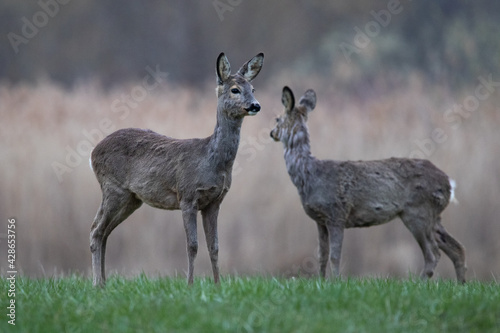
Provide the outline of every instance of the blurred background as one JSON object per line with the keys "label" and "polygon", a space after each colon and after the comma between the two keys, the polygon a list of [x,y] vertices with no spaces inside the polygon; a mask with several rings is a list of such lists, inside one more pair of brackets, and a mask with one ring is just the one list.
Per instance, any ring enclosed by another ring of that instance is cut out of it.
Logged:
{"label": "blurred background", "polygon": [[[469,1],[431,1],[363,0],[341,1],[298,0],[292,1],[234,0],[172,1],[92,0],[81,2],[65,0],[16,1],[4,0],[0,4],[0,161],[0,273],[7,272],[7,219],[16,218],[16,267],[24,274],[34,277],[76,273],[90,275],[89,229],[101,200],[100,188],[87,162],[91,150],[104,136],[119,128],[140,127],[178,138],[205,137],[211,134],[215,125],[215,60],[220,52],[226,53],[234,71],[259,52],[265,52],[264,68],[253,83],[263,111],[244,120],[231,189],[223,203],[219,218],[220,264],[223,274],[315,275],[317,271],[317,230],[314,222],[303,213],[299,197],[286,172],[282,145],[268,138],[276,116],[282,112],[281,88],[290,85],[297,98],[309,87],[317,91],[318,104],[308,121],[313,152],[318,158],[344,160],[381,159],[393,156],[427,158],[457,181],[458,206],[451,204],[443,215],[443,226],[467,247],[468,279],[498,280],[500,276],[500,204],[500,38],[500,2],[491,0]],[[115,273],[131,276],[144,272],[153,275],[184,276],[187,268],[186,244],[180,211],[169,212],[143,206],[110,235],[106,258],[108,275]],[[424,261],[418,245],[399,220],[382,226],[346,230],[341,267],[343,275],[408,277],[421,271]],[[196,276],[212,275],[201,225],[199,229],[199,252],[195,265]],[[455,278],[451,262],[443,254],[436,273],[442,278]]]}

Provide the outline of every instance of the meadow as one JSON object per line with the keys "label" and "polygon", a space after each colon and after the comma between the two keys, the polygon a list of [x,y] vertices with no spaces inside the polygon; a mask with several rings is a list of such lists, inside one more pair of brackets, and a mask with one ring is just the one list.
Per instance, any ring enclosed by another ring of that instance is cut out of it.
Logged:
{"label": "meadow", "polygon": [[[424,332],[497,332],[500,328],[500,286],[495,283],[473,282],[463,285],[441,280],[427,282],[412,278],[404,280],[389,279],[353,278],[338,280],[325,280],[321,279],[223,276],[220,286],[215,286],[210,279],[196,278],[193,286],[189,288],[183,278],[151,278],[145,275],[140,275],[132,279],[114,276],[109,279],[105,289],[92,288],[90,279],[77,276],[43,279],[20,278],[17,282],[15,326],[9,325],[3,314],[0,323],[0,331],[7,332],[205,332]],[[6,279],[0,279],[1,290],[7,285]],[[5,310],[6,304],[2,297],[1,308]]]}
{"label": "meadow", "polygon": [[[259,114],[245,119],[242,127],[240,147],[233,171],[233,184],[222,206],[219,218],[220,265],[222,274],[253,275],[269,274],[280,277],[314,276],[317,271],[317,228],[303,211],[298,195],[286,171],[281,144],[273,142],[268,135],[281,111],[281,89],[285,81],[298,96],[308,88],[316,89],[318,105],[309,118],[312,151],[317,157],[344,160],[376,159],[392,157],[426,157],[457,182],[458,205],[450,205],[443,215],[443,225],[467,248],[468,280],[495,281],[500,275],[500,231],[498,199],[500,195],[500,113],[498,109],[500,98],[495,85],[479,89],[482,99],[474,98],[481,80],[473,80],[464,90],[454,91],[412,75],[399,86],[388,86],[380,82],[358,94],[337,90],[334,82],[282,75],[266,83],[254,82],[256,97],[263,107]],[[1,122],[0,159],[3,165],[0,180],[0,236],[7,233],[7,219],[15,217],[17,225],[17,243],[16,264],[21,275],[36,278],[73,274],[90,275],[89,230],[101,198],[100,188],[88,164],[89,152],[99,140],[116,129],[130,127],[148,128],[176,138],[205,137],[211,134],[215,125],[216,98],[212,81],[202,89],[174,85],[166,81],[145,87],[140,81],[105,89],[93,82],[82,82],[71,88],[63,88],[49,81],[41,81],[36,84],[0,85],[0,108]],[[180,213],[159,210],[144,205],[112,233],[109,239],[106,259],[108,272],[130,277],[143,273],[149,276],[184,276],[187,266],[185,236]],[[416,242],[399,220],[382,226],[346,230],[341,267],[342,275],[352,277],[367,276],[405,278],[412,274],[418,275],[423,265],[422,254]],[[195,265],[195,277],[212,276],[201,225],[199,231],[200,248]],[[436,272],[438,278],[455,279],[452,263],[443,255]],[[1,272],[5,273],[7,256],[0,255]],[[6,242],[0,237],[0,253],[6,253]]]}
{"label": "meadow", "polygon": [[[498,36],[499,1],[367,1],[157,1],[0,1],[0,24],[6,37],[0,52],[0,309],[0,332],[460,332],[500,332],[500,93],[500,40]],[[108,283],[104,290],[91,287],[90,227],[101,200],[101,191],[88,162],[91,150],[104,137],[117,129],[130,127],[147,128],[175,138],[209,137],[217,119],[213,60],[222,51],[227,53],[234,68],[258,52],[266,53],[264,69],[253,82],[262,110],[255,116],[244,119],[231,189],[223,202],[218,221],[221,285],[215,287],[201,222],[198,229],[199,250],[194,269],[195,285],[188,287],[185,280],[187,266],[186,239],[180,211],[161,211],[144,205],[112,232],[107,243],[106,264]],[[444,227],[466,247],[467,284],[457,285],[451,261],[443,255],[430,282],[417,278],[424,264],[420,248],[400,220],[372,228],[345,230],[340,279],[318,279],[318,238],[316,224],[304,213],[297,191],[286,172],[282,146],[268,136],[282,110],[281,92],[284,85],[291,87],[297,98],[309,87],[317,91],[317,106],[308,119],[313,154],[320,159],[359,160],[412,157],[428,159],[456,181],[458,204],[450,204],[441,217]],[[16,326],[9,325],[9,306],[15,301]]]}

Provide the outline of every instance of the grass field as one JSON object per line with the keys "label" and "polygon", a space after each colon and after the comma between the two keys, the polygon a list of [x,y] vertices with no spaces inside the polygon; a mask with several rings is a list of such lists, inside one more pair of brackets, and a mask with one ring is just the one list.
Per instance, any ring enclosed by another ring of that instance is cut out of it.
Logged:
{"label": "grass field", "polygon": [[[183,278],[152,278],[142,275],[132,279],[111,276],[104,290],[92,288],[90,279],[76,276],[52,279],[32,279],[18,276],[16,287],[16,326],[9,325],[4,313],[0,325],[0,332],[253,332],[498,332],[500,328],[500,284],[473,282],[461,285],[451,281],[437,280],[427,282],[416,279],[403,280],[385,279],[357,279],[351,278],[342,280],[292,279],[261,277],[224,277],[220,286],[215,286],[210,279],[198,278],[192,287],[188,287]],[[2,294],[1,308],[6,312],[7,300]],[[7,289],[7,279],[1,278],[2,291]]]}

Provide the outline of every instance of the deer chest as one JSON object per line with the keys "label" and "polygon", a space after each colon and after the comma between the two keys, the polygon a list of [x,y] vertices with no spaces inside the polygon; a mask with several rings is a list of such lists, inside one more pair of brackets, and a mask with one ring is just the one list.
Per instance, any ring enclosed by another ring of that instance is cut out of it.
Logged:
{"label": "deer chest", "polygon": [[211,203],[218,201],[222,201],[229,189],[231,184],[231,178],[224,173],[219,175],[209,182],[206,182],[196,189],[196,200],[197,206],[200,210],[204,208]]}

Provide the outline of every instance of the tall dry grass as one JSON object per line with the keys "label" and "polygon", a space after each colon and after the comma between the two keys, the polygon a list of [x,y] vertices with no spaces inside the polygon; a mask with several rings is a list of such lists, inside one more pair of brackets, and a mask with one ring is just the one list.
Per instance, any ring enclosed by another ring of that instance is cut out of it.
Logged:
{"label": "tall dry grass", "polygon": [[[149,92],[126,110],[112,111],[123,94],[132,94],[137,86],[127,85],[105,93],[96,84],[86,83],[68,91],[48,82],[36,86],[0,86],[1,141],[0,154],[2,165],[0,180],[0,234],[5,234],[8,217],[15,217],[17,222],[17,267],[27,275],[37,276],[71,272],[90,274],[89,229],[101,199],[99,186],[88,164],[89,144],[112,129],[131,127],[150,128],[160,133],[179,138],[210,136],[215,124],[216,99],[211,85],[203,91],[164,84]],[[444,226],[466,246],[469,270],[468,277],[486,280],[500,277],[500,225],[498,221],[500,189],[500,115],[496,106],[500,101],[498,92],[494,93],[458,124],[444,117],[445,111],[455,103],[462,103],[467,96],[474,93],[475,83],[471,83],[471,89],[456,94],[442,87],[428,86],[416,77],[398,89],[374,91],[363,99],[337,94],[334,87],[321,83],[289,82],[297,95],[311,87],[318,91],[318,103],[309,120],[313,154],[320,158],[343,159],[376,159],[394,156],[407,157],[418,150],[420,142],[428,158],[457,181],[458,206],[450,205],[443,215]],[[281,86],[270,84],[266,90],[258,84],[256,96],[263,106],[258,116],[246,118],[243,124],[240,148],[234,170],[232,187],[223,203],[219,219],[220,261],[222,273],[253,274],[310,274],[316,271],[317,233],[315,225],[303,212],[298,195],[286,172],[281,143],[271,142],[269,135],[275,116],[281,112]],[[130,275],[143,271],[150,274],[183,275],[186,269],[185,237],[180,212],[169,212],[143,206],[110,235],[107,254],[107,271]],[[407,276],[409,272],[417,274],[424,264],[420,250],[410,234],[398,220],[382,226],[363,229],[349,229],[345,236],[341,269],[347,275]],[[199,228],[200,249],[195,266],[195,275],[211,274],[202,230]],[[54,169],[54,161],[65,166],[69,150],[79,150],[80,161],[75,155],[69,159],[72,165],[58,178]],[[440,277],[455,277],[451,263],[444,255],[436,271]],[[432,133],[440,127],[447,139],[430,144]],[[7,252],[2,238],[1,270],[5,272]]]}

